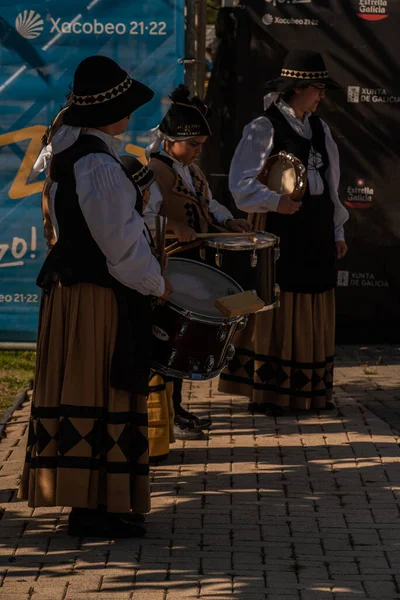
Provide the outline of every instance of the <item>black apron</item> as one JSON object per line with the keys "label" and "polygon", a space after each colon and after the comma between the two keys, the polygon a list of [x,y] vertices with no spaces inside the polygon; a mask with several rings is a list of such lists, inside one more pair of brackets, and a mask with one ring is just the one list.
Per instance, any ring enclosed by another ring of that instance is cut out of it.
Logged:
{"label": "black apron", "polygon": [[308,186],[302,201],[302,206],[298,212],[292,215],[282,215],[273,211],[267,214],[266,229],[280,238],[281,257],[277,262],[277,279],[282,291],[302,293],[322,293],[336,287],[336,249],[334,231],[334,204],[331,198],[325,175],[329,166],[329,161],[322,122],[318,117],[311,116],[312,139],[308,140],[299,135],[289,124],[278,108],[274,105],[264,113],[274,126],[274,144],[270,154],[276,154],[283,150],[297,156],[307,169],[311,147],[322,156],[322,164],[318,169],[324,184],[324,192],[317,196],[311,195]]}

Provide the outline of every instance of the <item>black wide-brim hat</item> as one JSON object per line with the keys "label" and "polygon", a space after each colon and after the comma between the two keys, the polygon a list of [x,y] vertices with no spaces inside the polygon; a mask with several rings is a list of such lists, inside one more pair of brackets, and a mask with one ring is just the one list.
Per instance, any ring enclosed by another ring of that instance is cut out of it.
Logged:
{"label": "black wide-brim hat", "polygon": [[280,76],[267,82],[265,86],[265,92],[268,93],[274,92],[283,93],[292,89],[314,83],[323,83],[328,88],[341,88],[334,80],[329,77],[328,71],[323,58],[320,53],[310,50],[291,50],[286,56]]}
{"label": "black wide-brim hat", "polygon": [[129,116],[136,110],[153,98],[154,92],[148,87],[140,82],[135,80],[113,60],[104,56],[94,56],[84,59],[78,66],[75,73],[70,107],[63,113],[63,124],[81,127],[102,127],[113,124]]}
{"label": "black wide-brim hat", "polygon": [[138,185],[142,192],[146,191],[151,185],[155,179],[155,175],[154,171],[150,169],[145,165],[142,164],[139,160],[134,157],[130,155],[122,155],[120,158],[121,161],[128,174],[137,185]]}

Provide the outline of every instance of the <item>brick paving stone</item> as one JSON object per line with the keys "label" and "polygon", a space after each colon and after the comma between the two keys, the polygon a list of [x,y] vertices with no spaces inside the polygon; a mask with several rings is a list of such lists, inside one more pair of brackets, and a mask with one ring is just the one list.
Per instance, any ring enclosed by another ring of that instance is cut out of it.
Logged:
{"label": "brick paving stone", "polygon": [[[212,416],[214,423],[208,438],[199,442],[179,442],[173,446],[168,461],[152,469],[153,510],[148,519],[148,536],[142,540],[81,540],[66,536],[68,510],[50,507],[32,510],[15,499],[25,448],[24,433],[29,413],[28,404],[15,413],[6,438],[0,443],[0,508],[5,511],[0,522],[0,600],[26,600],[30,591],[40,600],[178,600],[189,598],[213,600],[353,600],[392,600],[399,598],[400,554],[397,543],[400,536],[400,350],[387,346],[380,349],[339,348],[334,395],[338,410],[328,413],[290,414],[272,420],[260,415],[248,415],[246,398],[224,396],[216,391],[216,383],[185,384],[184,406],[192,411]],[[373,375],[367,375],[357,356],[374,365],[381,354],[384,358]]]}
{"label": "brick paving stone", "polygon": [[[68,589],[64,600],[131,600],[132,594],[127,592],[128,593],[122,593],[118,591],[112,592],[99,593],[93,594],[89,593],[85,593],[80,594],[74,591],[70,592]],[[36,600],[34,596],[32,598]]]}
{"label": "brick paving stone", "polygon": [[0,597],[2,597],[2,594],[19,594],[22,596],[29,593],[32,587],[30,582],[22,581],[14,581],[7,577],[3,582],[2,586],[0,588]]}
{"label": "brick paving stone", "polygon": [[20,593],[13,594],[15,593],[2,592],[0,588],[1,599],[4,600],[30,600],[32,596],[30,595],[32,594],[18,594]]}

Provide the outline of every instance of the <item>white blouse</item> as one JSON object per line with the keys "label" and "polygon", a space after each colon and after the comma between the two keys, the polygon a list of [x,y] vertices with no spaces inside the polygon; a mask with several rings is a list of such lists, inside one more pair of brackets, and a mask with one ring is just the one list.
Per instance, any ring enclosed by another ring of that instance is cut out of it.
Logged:
{"label": "white blouse", "polygon": [[[148,204],[144,211],[144,219],[149,228],[154,231],[155,229],[155,217],[159,214],[163,199],[161,191],[156,181],[155,181],[150,188],[151,196]],[[209,188],[209,209],[219,224],[223,225],[226,220],[233,219],[233,215],[228,209],[213,198],[211,190]],[[189,188],[194,193],[196,193],[195,188],[190,171],[189,166],[183,164],[172,157],[166,152],[163,149],[160,154],[164,155],[173,161],[173,167]]]}
{"label": "white blouse", "polygon": [[[244,127],[242,138],[237,147],[230,167],[229,182],[230,190],[239,209],[249,213],[260,212],[276,211],[281,195],[271,190],[259,182],[257,178],[272,150],[274,137],[274,129],[270,120],[262,115]],[[326,146],[329,159],[329,167],[326,175],[329,188],[330,196],[334,204],[334,214],[335,236],[336,241],[344,240],[344,224],[349,218],[348,212],[340,201],[338,194],[340,175],[339,155],[337,146],[333,139],[328,125],[322,121],[325,134]],[[322,193],[324,188],[323,181],[318,170],[321,164],[322,156],[311,147],[307,169],[308,184],[311,195],[318,195]],[[297,118],[292,108],[281,100],[276,106],[281,112],[295,131],[304,138],[312,139],[312,131],[309,121],[310,113],[306,114],[303,121]]]}
{"label": "white blouse", "polygon": [[[159,263],[152,254],[147,238],[148,234],[143,220],[135,209],[136,199],[136,191],[119,165],[111,156],[99,153],[92,153],[78,160],[74,167],[79,204],[92,236],[107,259],[107,266],[110,274],[123,284],[145,295],[161,296],[164,292],[165,286]],[[53,139],[52,144],[54,154],[61,152],[74,143],[81,132],[76,128],[63,126]],[[106,143],[111,153],[118,159],[118,140],[96,129],[88,129],[83,132],[99,137]],[[58,228],[55,216],[54,205],[57,184],[53,184],[50,193],[50,213],[55,231],[58,236]]]}

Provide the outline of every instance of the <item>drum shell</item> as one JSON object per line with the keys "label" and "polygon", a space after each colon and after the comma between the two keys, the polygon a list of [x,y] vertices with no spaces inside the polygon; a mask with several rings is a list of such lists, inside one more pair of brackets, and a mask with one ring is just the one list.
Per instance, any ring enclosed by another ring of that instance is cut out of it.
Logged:
{"label": "drum shell", "polygon": [[[231,277],[245,290],[255,290],[258,296],[265,302],[266,306],[271,306],[275,304],[277,300],[276,287],[276,253],[278,246],[273,246],[256,250],[257,262],[255,267],[251,267],[251,258],[254,250],[237,250],[233,251],[220,248],[218,251],[222,258],[221,267],[216,267]],[[211,265],[212,251],[215,260],[216,249],[212,248],[207,248],[207,260]],[[217,266],[215,261],[213,266]]]}
{"label": "drum shell", "polygon": [[186,312],[168,302],[164,304],[156,306],[153,313],[153,339],[152,346],[153,368],[167,375],[187,379],[208,379],[214,377],[226,366],[233,336],[241,319],[211,319]]}

